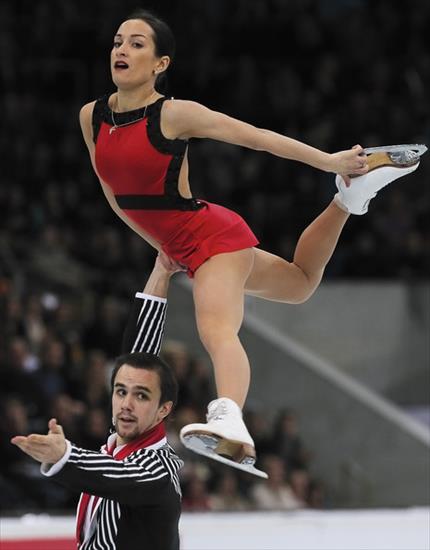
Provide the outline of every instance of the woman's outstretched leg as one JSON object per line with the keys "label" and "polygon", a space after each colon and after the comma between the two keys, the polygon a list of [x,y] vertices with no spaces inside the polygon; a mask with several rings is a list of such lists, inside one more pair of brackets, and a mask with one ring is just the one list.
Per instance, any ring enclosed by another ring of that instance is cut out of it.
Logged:
{"label": "woman's outstretched leg", "polygon": [[322,278],[324,270],[334,251],[343,228],[350,214],[361,215],[367,213],[369,201],[375,197],[379,191],[395,180],[416,170],[419,164],[419,156],[410,153],[394,160],[385,153],[377,153],[368,157],[370,169],[365,175],[352,179],[347,185],[341,175],[336,177],[337,194],[331,203],[303,232],[297,244],[292,263],[257,248],[253,269],[245,285],[246,293],[271,300],[290,303],[300,303],[306,301],[317,288]]}
{"label": "woman's outstretched leg", "polygon": [[246,293],[271,300],[289,303],[300,303],[306,301],[313,293],[321,281],[326,266],[334,251],[349,214],[342,209],[333,201],[303,232],[298,241],[295,251],[293,261],[289,262],[277,256],[256,248],[256,253],[253,268],[245,286]]}

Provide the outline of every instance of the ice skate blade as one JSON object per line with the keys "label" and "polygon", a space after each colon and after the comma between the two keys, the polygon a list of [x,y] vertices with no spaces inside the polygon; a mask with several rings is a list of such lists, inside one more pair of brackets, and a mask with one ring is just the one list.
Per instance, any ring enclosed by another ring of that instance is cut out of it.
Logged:
{"label": "ice skate blade", "polygon": [[390,166],[400,168],[412,166],[420,162],[420,158],[427,150],[427,146],[418,144],[414,145],[407,145],[386,146],[363,149],[367,156],[367,160],[369,168],[369,172],[377,168],[385,166]]}
{"label": "ice skate blade", "polygon": [[238,462],[217,453],[214,449],[224,450],[222,445],[220,446],[222,439],[206,434],[189,434],[181,437],[182,443],[189,449],[196,453],[219,462],[264,479],[268,479],[268,475],[264,472],[255,468],[254,464],[255,458],[251,457],[245,457],[242,462]]}
{"label": "ice skate blade", "polygon": [[250,445],[245,444],[225,439],[220,439],[215,449],[215,451],[217,454],[233,460],[237,462],[242,463],[246,461],[254,463],[256,458],[255,449]]}
{"label": "ice skate blade", "polygon": [[[367,155],[368,173],[372,172],[373,170],[385,167],[390,167],[398,169],[408,168],[412,166],[418,167],[420,161],[420,157],[427,151],[427,147],[425,145],[415,144],[404,144],[406,145],[383,146],[379,147],[365,148],[363,152]],[[360,177],[360,174],[353,174],[349,177],[354,178]]]}
{"label": "ice skate blade", "polygon": [[369,155],[375,153],[401,153],[407,151],[414,151],[418,156],[422,156],[427,150],[427,146],[423,144],[402,144],[400,145],[395,145],[383,146],[364,148],[364,154]]}

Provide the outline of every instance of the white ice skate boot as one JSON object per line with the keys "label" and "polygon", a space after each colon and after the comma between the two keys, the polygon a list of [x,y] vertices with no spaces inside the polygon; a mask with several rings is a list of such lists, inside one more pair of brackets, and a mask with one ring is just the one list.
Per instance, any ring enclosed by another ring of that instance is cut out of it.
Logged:
{"label": "white ice skate boot", "polygon": [[254,465],[256,458],[254,443],[243,421],[240,407],[232,400],[228,398],[220,398],[208,404],[207,423],[195,423],[183,427],[180,433],[180,439],[185,446],[195,452],[236,468],[264,478],[269,477],[265,473],[255,468]]}
{"label": "white ice skate boot", "polygon": [[335,202],[342,208],[352,214],[361,215],[367,213],[370,200],[384,187],[393,181],[416,170],[420,162],[420,156],[428,149],[422,145],[399,145],[395,146],[387,146],[364,149],[369,167],[369,171],[364,176],[351,176],[351,186],[347,187],[342,177],[337,174],[336,179],[336,185],[339,191],[335,196]]}

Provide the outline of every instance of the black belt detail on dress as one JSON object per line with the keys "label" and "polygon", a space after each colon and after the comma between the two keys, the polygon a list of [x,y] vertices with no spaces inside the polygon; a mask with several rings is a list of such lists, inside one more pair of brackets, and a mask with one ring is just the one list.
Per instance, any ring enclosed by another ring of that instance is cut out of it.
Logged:
{"label": "black belt detail on dress", "polygon": [[187,211],[198,210],[205,207],[205,203],[201,202],[194,198],[188,199],[179,196],[175,197],[163,195],[115,195],[116,202],[121,209],[126,210],[176,210]]}

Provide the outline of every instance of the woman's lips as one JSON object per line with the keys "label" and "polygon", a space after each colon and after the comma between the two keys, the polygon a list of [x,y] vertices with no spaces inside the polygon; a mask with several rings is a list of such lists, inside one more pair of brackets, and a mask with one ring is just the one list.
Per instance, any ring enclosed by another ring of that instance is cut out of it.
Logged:
{"label": "woman's lips", "polygon": [[114,67],[114,69],[119,70],[125,70],[129,68],[129,65],[127,63],[123,62],[115,62]]}

